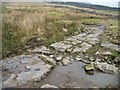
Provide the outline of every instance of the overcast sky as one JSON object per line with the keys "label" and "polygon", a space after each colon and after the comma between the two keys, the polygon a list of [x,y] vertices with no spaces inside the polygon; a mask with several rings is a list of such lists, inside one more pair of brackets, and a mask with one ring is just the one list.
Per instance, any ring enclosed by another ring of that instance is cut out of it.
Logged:
{"label": "overcast sky", "polygon": [[9,1],[15,2],[13,1],[18,2],[35,2],[48,1],[68,1],[81,2],[86,2],[94,4],[104,5],[114,7],[118,7],[118,3],[120,0],[1,0],[4,1],[11,2]]}

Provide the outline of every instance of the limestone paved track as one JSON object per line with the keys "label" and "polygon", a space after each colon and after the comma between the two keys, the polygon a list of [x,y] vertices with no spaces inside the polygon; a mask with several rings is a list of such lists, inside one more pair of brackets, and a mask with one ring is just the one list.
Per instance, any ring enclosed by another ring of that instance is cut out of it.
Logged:
{"label": "limestone paved track", "polygon": [[[67,65],[71,63],[75,60],[81,61],[86,63],[91,63],[91,61],[87,61],[87,62],[83,59],[83,53],[87,53],[87,50],[91,48],[93,47],[91,46],[98,44],[100,41],[100,33],[101,35],[104,31],[104,26],[99,25],[95,26],[93,25],[91,26],[87,26],[90,31],[85,33],[77,34],[79,35],[72,36],[68,38],[56,43],[54,43],[51,45],[50,46],[54,49],[49,49],[44,46],[38,47],[34,49],[28,50],[31,54],[27,55],[22,55],[10,58],[3,60],[3,87],[19,87],[29,83],[29,82],[36,81],[41,81],[41,79],[46,77],[46,76],[52,69],[53,68],[57,66],[62,64],[63,65]],[[76,57],[76,53],[79,54],[80,57]],[[88,58],[88,56],[84,56],[87,58]]]}

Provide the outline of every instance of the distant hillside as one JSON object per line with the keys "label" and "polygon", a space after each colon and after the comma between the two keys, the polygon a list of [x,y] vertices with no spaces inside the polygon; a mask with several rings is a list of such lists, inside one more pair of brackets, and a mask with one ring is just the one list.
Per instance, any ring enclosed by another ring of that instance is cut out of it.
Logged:
{"label": "distant hillside", "polygon": [[100,10],[107,10],[118,11],[118,8],[114,7],[105,6],[99,5],[95,5],[87,3],[73,2],[47,2],[49,3],[58,4],[71,5],[79,7],[88,8]]}

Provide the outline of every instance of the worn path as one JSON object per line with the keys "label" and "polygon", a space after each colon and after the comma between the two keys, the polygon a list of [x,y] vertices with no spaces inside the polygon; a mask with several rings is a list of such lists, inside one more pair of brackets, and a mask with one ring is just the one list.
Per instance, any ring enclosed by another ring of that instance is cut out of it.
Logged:
{"label": "worn path", "polygon": [[[56,43],[53,43],[53,44],[49,46],[52,48],[47,48],[44,46],[38,47],[34,49],[28,49],[29,55],[22,55],[14,57],[8,58],[2,61],[3,69],[3,87],[40,87],[44,84],[50,83],[51,84],[56,85],[59,87],[79,87],[83,88],[90,87],[105,87],[109,84],[112,84],[113,86],[117,86],[117,72],[118,68],[112,65],[105,61],[107,57],[107,55],[111,55],[110,49],[118,51],[120,50],[116,47],[118,46],[110,43],[110,47],[107,47],[106,44],[108,42],[101,42],[100,38],[102,37],[100,36],[104,31],[104,26],[98,25],[88,25],[90,26],[86,26],[88,31],[68,38]],[[99,73],[95,71],[95,73],[93,76],[85,74],[83,67],[86,64],[93,64],[104,73]],[[91,49],[92,48],[96,46],[99,46],[105,48],[111,48],[104,51],[99,51],[99,49],[97,49],[97,51],[93,53],[89,53]],[[101,65],[106,65],[106,67],[102,68]],[[99,53],[102,57],[98,58]],[[105,82],[101,80],[105,80],[107,82]],[[103,74],[105,73],[110,73],[108,74]],[[99,83],[96,82],[97,79]],[[114,74],[115,72],[115,75],[111,75]],[[80,61],[81,63],[78,62]]]}

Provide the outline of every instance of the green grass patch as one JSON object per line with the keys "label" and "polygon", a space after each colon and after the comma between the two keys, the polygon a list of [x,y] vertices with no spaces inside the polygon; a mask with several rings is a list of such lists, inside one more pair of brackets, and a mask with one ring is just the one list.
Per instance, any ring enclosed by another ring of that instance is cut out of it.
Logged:
{"label": "green grass patch", "polygon": [[69,25],[73,24],[73,21],[69,20],[58,20],[60,21],[55,21],[56,23],[61,24]]}
{"label": "green grass patch", "polygon": [[51,11],[47,13],[51,16],[63,16],[64,14],[60,12],[56,11]]}
{"label": "green grass patch", "polygon": [[105,32],[102,34],[102,37],[105,37],[103,39],[104,41],[108,41],[114,44],[116,44],[120,45],[119,38],[119,30],[118,21],[116,20],[107,20],[106,23],[108,24],[105,24],[106,28]]}
{"label": "green grass patch", "polygon": [[23,43],[21,43],[22,36],[20,35],[17,29],[19,28],[9,23],[3,23],[2,36],[2,45],[3,43],[2,48],[2,53],[3,57],[7,57],[5,56],[10,53],[15,53],[17,50],[22,49],[23,49],[23,45],[24,47]]}
{"label": "green grass patch", "polygon": [[98,45],[96,45],[87,50],[87,53],[91,54],[95,54],[98,50],[102,49],[102,47]]}
{"label": "green grass patch", "polygon": [[0,12],[4,13],[2,14],[6,13],[10,13],[11,11],[12,10],[5,8],[7,7],[2,7],[2,11],[1,9]]}
{"label": "green grass patch", "polygon": [[[50,22],[50,25],[49,22],[46,26],[45,31],[45,35],[43,36],[45,39],[43,41],[46,46],[48,46],[53,43],[63,40],[64,38],[69,36],[73,34],[77,29],[76,30],[76,25],[73,21],[65,20],[59,20],[61,21]],[[63,28],[67,29],[67,32],[63,31]]]}
{"label": "green grass patch", "polygon": [[120,55],[120,53],[114,50],[111,51],[113,57],[116,57]]}
{"label": "green grass patch", "polygon": [[63,32],[56,33],[58,32],[54,33],[54,35],[50,36],[46,38],[45,37],[44,43],[47,47],[48,46],[53,43],[63,40],[65,36],[65,33]]}
{"label": "green grass patch", "polygon": [[83,19],[82,22],[84,24],[89,24],[92,25],[90,24],[94,25],[95,23],[95,25],[100,23],[100,19]]}

